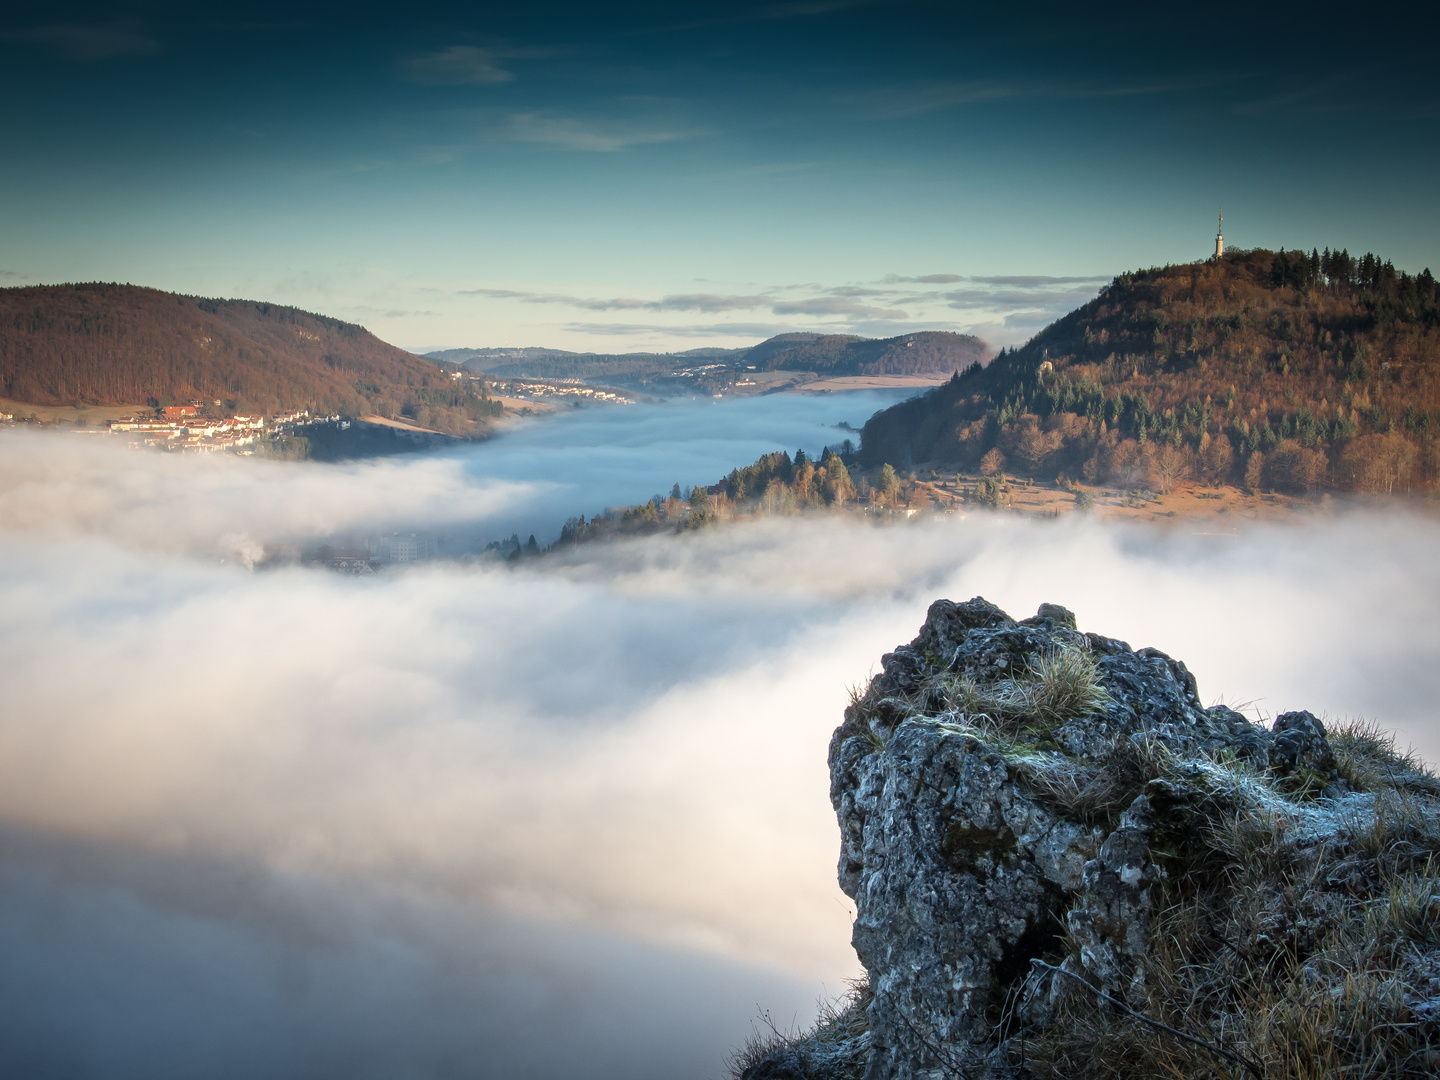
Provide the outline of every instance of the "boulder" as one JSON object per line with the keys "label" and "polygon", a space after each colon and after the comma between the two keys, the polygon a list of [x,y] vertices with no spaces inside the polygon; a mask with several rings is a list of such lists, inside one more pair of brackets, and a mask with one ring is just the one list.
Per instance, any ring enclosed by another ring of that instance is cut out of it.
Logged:
{"label": "boulder", "polygon": [[[1338,758],[1324,724],[1310,712],[1284,712],[1268,729],[1223,706],[1205,708],[1187,666],[1158,650],[1079,630],[1073,612],[1052,603],[1022,621],[979,597],[964,603],[937,600],[915,640],[883,656],[883,669],[848,709],[830,744],[831,799],[840,827],[839,883],[857,907],[851,940],[868,981],[844,1018],[850,1041],[842,1053],[816,1033],[749,1067],[748,1080],[794,1075],[896,1080],[1042,1075],[1149,1075],[1142,1065],[1116,1071],[1101,1058],[1114,1032],[1137,1063],[1147,1054],[1196,1055],[1202,1069],[1254,1066],[1251,1056],[1212,1043],[1213,1027],[1249,1028],[1214,1018],[1232,1005],[1212,991],[1205,1010],[1181,1010],[1172,1000],[1186,969],[1154,948],[1156,923],[1196,909],[1210,922],[1187,931],[1223,986],[1228,964],[1319,950],[1362,908],[1342,890],[1377,890],[1396,870],[1362,859],[1333,887],[1313,875],[1341,861],[1375,820],[1377,793],[1361,793],[1345,778],[1363,771],[1354,747]],[[1434,778],[1378,743],[1367,750],[1412,802],[1411,832],[1435,819]],[[1412,1027],[1440,1022],[1431,961],[1412,959],[1416,985],[1395,999]],[[1307,893],[1286,877],[1297,865],[1313,867]],[[1319,963],[1314,976],[1333,995],[1337,975]],[[1413,873],[1428,849],[1411,837]],[[1201,1025],[1200,1034],[1175,1036],[1176,1024]]]}

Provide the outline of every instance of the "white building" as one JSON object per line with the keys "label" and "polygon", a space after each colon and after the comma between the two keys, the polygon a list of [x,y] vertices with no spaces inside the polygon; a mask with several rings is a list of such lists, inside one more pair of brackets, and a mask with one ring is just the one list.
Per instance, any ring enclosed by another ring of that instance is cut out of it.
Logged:
{"label": "white building", "polygon": [[371,557],[379,561],[398,563],[414,562],[435,558],[438,553],[438,540],[434,534],[413,532],[409,533],[398,532],[371,539],[370,544]]}

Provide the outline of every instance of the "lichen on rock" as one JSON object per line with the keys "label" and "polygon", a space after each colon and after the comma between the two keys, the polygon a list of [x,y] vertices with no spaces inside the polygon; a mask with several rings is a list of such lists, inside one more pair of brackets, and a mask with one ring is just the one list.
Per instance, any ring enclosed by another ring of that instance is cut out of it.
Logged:
{"label": "lichen on rock", "polygon": [[1052,603],[1022,621],[978,599],[934,602],[916,639],[883,657],[882,670],[852,702],[830,743],[831,798],[840,826],[839,884],[857,905],[852,942],[869,981],[844,1016],[850,1050],[792,1068],[778,1051],[749,1062],[743,1075],[917,1080],[993,1076],[1217,1076],[1240,1070],[1279,1076],[1433,1075],[1440,1066],[1440,1001],[1434,956],[1440,956],[1440,784],[1375,730],[1352,726],[1333,733],[1310,712],[1284,712],[1268,730],[1225,706],[1204,707],[1189,669],[1162,652],[1079,630],[1073,613]]}

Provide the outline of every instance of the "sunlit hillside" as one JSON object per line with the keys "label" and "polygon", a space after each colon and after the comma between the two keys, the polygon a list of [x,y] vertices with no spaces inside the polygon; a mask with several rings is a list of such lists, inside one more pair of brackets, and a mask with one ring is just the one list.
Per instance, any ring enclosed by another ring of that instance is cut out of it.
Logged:
{"label": "sunlit hillside", "polygon": [[455,385],[437,365],[385,343],[360,326],[289,307],[257,302],[189,297],[136,286],[96,283],[0,289],[0,397],[42,405],[168,404],[196,399],[220,401],[225,408],[269,413],[298,408],[358,415],[403,416],[454,434],[483,434],[486,418],[500,413],[498,405]]}
{"label": "sunlit hillside", "polygon": [[1440,288],[1428,269],[1413,277],[1368,254],[1358,260],[1345,253],[1254,251],[1229,253],[1221,260],[1145,270],[1119,276],[1101,295],[985,368],[973,366],[941,388],[878,414],[864,428],[863,459],[867,465],[929,463],[1114,484],[1160,486],[1187,479],[1298,491],[1325,486],[1384,492],[1434,486],[1440,477],[1440,383]]}

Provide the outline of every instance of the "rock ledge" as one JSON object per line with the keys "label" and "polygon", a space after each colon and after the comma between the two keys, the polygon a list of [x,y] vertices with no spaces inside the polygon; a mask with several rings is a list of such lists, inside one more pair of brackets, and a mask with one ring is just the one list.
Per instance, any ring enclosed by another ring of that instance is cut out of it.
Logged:
{"label": "rock ledge", "polygon": [[857,906],[852,942],[869,978],[850,1002],[806,1036],[754,1047],[736,1063],[743,1080],[833,1077],[902,1080],[1008,1076],[1433,1075],[1440,1066],[1440,858],[1440,784],[1380,733],[1359,725],[1332,732],[1310,712],[1284,712],[1268,730],[1223,706],[1204,707],[1186,665],[1159,651],[1080,631],[1070,611],[1049,603],[1019,622],[978,597],[965,603],[935,602],[916,640],[883,657],[883,670],[848,709],[830,744],[831,797],[842,831],[838,881]]}

